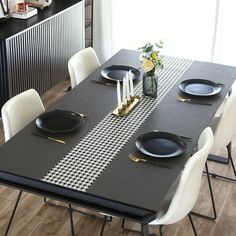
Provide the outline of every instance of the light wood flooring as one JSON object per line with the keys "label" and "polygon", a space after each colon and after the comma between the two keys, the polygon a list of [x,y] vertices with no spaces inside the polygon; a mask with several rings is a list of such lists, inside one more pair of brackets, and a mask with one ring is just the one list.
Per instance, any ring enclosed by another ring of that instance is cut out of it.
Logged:
{"label": "light wood flooring", "polygon": [[[65,236],[70,235],[70,225],[69,216],[67,210],[53,207],[44,204],[42,197],[30,194],[24,192],[11,227],[9,236],[26,236],[30,235],[37,236]],[[193,218],[198,234],[204,236],[232,236],[236,235],[236,183],[229,182],[216,179],[212,179],[213,189],[215,195],[216,205],[218,215],[217,220],[212,221],[193,216]],[[0,186],[0,236],[4,235],[4,232],[15,200],[17,195],[18,191],[8,187]],[[99,235],[102,220],[98,218],[94,219],[74,212],[74,223],[76,235],[87,236],[94,236]],[[69,86],[69,81],[63,81],[52,89],[43,95],[42,98],[46,108],[48,108],[66,94],[67,87]],[[194,209],[195,211],[210,215],[212,214],[212,209],[208,192],[208,186],[206,180],[206,176],[203,176],[203,180],[200,195]],[[193,235],[191,226],[187,217],[180,222],[163,228],[165,236],[184,236]],[[106,223],[104,236],[134,236],[140,234],[127,231],[121,229],[121,219],[113,219],[112,223]],[[232,175],[231,167],[228,165],[221,165],[214,163],[209,163],[211,169],[225,174]],[[128,221],[127,226],[133,229],[139,229],[139,225]],[[4,143],[2,124],[0,124],[0,143]],[[158,234],[158,227],[151,226],[150,232]],[[234,147],[234,158],[236,163],[236,150]],[[218,153],[224,154],[223,150],[218,151]],[[236,145],[236,138],[234,144]]]}

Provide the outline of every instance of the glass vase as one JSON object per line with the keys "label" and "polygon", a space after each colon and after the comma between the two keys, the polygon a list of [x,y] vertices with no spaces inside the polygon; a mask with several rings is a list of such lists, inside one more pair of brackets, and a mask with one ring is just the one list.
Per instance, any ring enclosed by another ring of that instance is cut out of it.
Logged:
{"label": "glass vase", "polygon": [[148,72],[144,72],[143,77],[143,93],[145,96],[149,96],[153,98],[155,98],[157,97],[158,81],[158,76],[154,68],[153,70],[152,70]]}

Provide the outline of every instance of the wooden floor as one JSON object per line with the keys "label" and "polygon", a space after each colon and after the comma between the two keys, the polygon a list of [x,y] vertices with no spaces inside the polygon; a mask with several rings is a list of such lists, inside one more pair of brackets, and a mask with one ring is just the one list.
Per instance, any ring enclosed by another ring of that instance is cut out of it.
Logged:
{"label": "wooden floor", "polygon": [[[61,236],[65,236],[70,235],[70,225],[69,216],[67,210],[53,207],[44,204],[42,197],[30,194],[24,192],[15,216],[9,235],[25,236],[29,235],[38,236],[50,236],[54,235]],[[232,236],[236,235],[236,183],[228,182],[217,179],[212,179],[213,189],[215,196],[218,215],[217,220],[213,221],[206,220],[198,217],[193,218],[198,234],[204,236]],[[18,191],[11,188],[0,186],[0,235],[3,235],[15,200],[17,196]],[[102,222],[100,218],[94,219],[74,212],[74,222],[76,235],[87,236],[91,235],[94,236],[98,235]],[[199,198],[194,208],[195,211],[210,215],[212,214],[212,210],[208,192],[208,186],[206,180],[206,176],[203,176],[202,186]],[[184,236],[193,235],[191,227],[188,218],[186,218],[180,222],[163,228],[165,236]],[[69,85],[69,81],[64,81],[55,87],[41,97],[47,109],[49,107],[66,94],[66,90]],[[134,236],[140,234],[121,230],[121,223],[120,219],[115,219],[110,223],[107,222],[104,235],[107,236]],[[225,174],[232,175],[231,169],[229,165],[221,165],[214,163],[210,163],[211,169]],[[139,229],[139,225],[128,221],[127,226],[133,229]],[[0,143],[4,143],[2,124],[0,124]],[[158,234],[158,226],[150,227],[150,232]],[[234,158],[236,163],[236,149],[234,149]],[[223,149],[216,152],[224,154]]]}

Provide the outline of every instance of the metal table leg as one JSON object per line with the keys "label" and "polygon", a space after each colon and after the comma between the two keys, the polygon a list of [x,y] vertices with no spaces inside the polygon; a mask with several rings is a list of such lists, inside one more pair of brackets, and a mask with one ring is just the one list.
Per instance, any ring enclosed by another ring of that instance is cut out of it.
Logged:
{"label": "metal table leg", "polygon": [[7,228],[5,232],[5,236],[7,236],[12,222],[17,208],[19,202],[22,194],[22,190],[20,190],[16,200],[15,205],[13,209],[13,211],[11,215],[10,219],[8,223]]}
{"label": "metal table leg", "polygon": [[70,221],[71,227],[71,235],[74,236],[75,234],[74,230],[73,217],[73,211],[71,205],[72,204],[68,204],[69,206],[68,210],[69,210]]}
{"label": "metal table leg", "polygon": [[141,227],[141,235],[144,236],[149,236],[149,233],[148,224],[142,224]]}

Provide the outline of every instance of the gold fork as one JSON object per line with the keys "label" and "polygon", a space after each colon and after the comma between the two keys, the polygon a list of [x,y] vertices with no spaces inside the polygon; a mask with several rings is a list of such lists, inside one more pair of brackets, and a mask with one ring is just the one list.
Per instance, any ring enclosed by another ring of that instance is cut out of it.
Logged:
{"label": "gold fork", "polygon": [[175,97],[178,98],[176,99],[183,102],[190,101],[191,101],[191,99],[183,98],[179,96]]}
{"label": "gold fork", "polygon": [[147,160],[145,159],[139,158],[131,154],[129,154],[129,157],[132,161],[137,162],[147,162]]}
{"label": "gold fork", "polygon": [[195,104],[206,105],[211,106],[212,104],[199,101],[193,101],[192,99],[180,97],[180,96],[175,97],[178,99],[176,100],[179,100],[181,102],[185,102]]}
{"label": "gold fork", "polygon": [[89,114],[81,113],[76,113],[79,115],[83,118],[86,118],[88,115]]}
{"label": "gold fork", "polygon": [[152,165],[159,166],[165,168],[171,169],[171,167],[166,165],[155,163],[152,162],[146,159],[140,158],[139,157],[132,155],[134,154],[129,154],[128,157],[133,161],[137,163],[140,162],[144,162]]}

